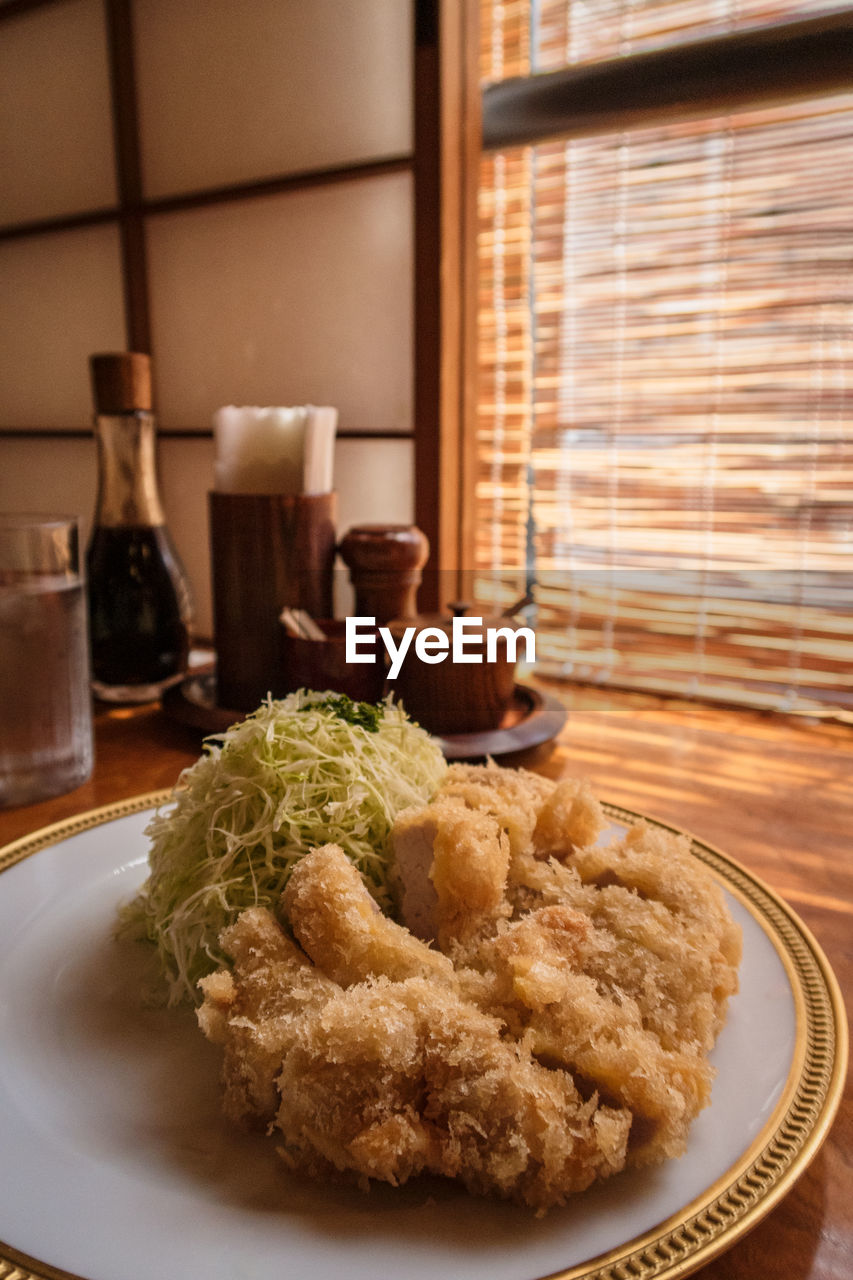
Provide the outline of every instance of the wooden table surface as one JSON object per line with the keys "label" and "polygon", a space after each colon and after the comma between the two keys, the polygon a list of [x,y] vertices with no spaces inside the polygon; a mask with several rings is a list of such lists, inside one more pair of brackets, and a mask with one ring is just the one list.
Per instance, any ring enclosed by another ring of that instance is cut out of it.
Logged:
{"label": "wooden table surface", "polygon": [[[781,894],[811,929],[831,963],[849,1006],[853,983],[853,729],[847,726],[800,721],[631,694],[579,688],[563,692],[570,716],[557,745],[526,757],[522,763],[555,777],[564,771],[589,777],[601,798],[677,825],[731,855]],[[853,1273],[853,1092],[849,1078],[837,1120],[819,1154],[785,1199],[742,1240],[698,1273],[704,1280],[806,1280],[847,1280]],[[99,710],[96,719],[97,760],[93,779],[70,794],[35,805],[0,812],[0,845],[90,808],[174,784],[181,769],[198,757],[199,732],[169,721],[157,707]]]}

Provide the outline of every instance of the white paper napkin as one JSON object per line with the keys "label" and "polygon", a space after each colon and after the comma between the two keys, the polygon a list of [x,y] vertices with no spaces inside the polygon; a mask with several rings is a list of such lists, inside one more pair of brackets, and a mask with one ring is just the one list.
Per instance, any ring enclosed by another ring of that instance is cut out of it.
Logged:
{"label": "white paper napkin", "polygon": [[240,493],[319,494],[333,490],[334,446],[338,414],[335,408],[311,406],[278,407],[234,406],[221,407],[213,415],[215,449],[214,488],[221,492]]}

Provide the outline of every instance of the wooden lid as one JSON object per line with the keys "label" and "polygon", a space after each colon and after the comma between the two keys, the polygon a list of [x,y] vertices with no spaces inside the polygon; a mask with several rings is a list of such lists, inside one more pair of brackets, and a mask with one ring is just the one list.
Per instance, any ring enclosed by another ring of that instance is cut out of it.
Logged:
{"label": "wooden lid", "polygon": [[340,543],[339,550],[342,558],[353,574],[383,572],[404,572],[408,570],[420,570],[427,561],[429,553],[429,542],[423,532],[414,525],[394,524],[365,524],[350,528]]}
{"label": "wooden lid", "polygon": [[149,354],[137,352],[95,354],[90,357],[90,368],[95,409],[98,415],[110,415],[152,410],[151,364]]}

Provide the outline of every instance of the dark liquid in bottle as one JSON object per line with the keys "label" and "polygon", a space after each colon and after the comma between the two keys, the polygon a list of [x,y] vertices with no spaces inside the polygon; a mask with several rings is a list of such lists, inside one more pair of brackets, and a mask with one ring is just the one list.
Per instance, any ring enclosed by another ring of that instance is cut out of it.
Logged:
{"label": "dark liquid in bottle", "polygon": [[165,684],[185,671],[188,657],[190,608],[182,572],[177,563],[165,527],[149,526],[97,527],[93,533],[87,557],[92,676],[96,685],[116,687]]}

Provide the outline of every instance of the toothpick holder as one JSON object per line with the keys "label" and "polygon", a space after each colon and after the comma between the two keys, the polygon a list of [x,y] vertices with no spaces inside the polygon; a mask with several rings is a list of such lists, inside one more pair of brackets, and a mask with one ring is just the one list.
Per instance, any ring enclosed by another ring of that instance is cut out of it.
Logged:
{"label": "toothpick holder", "polygon": [[213,491],[209,493],[210,536],[214,624],[217,655],[217,701],[220,706],[244,712],[253,711],[269,692],[276,698],[288,690],[282,643],[284,632],[279,620],[283,607],[301,608],[316,618],[329,618],[333,612],[333,572],[336,538],[336,494],[286,496],[275,494],[235,494]]}

